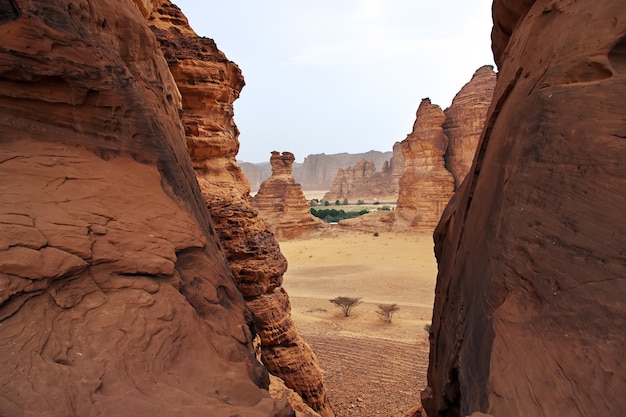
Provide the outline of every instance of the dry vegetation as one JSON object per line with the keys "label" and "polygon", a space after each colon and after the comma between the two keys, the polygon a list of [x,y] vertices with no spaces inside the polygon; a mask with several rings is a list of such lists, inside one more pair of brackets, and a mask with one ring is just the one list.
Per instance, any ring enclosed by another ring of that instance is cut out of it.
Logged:
{"label": "dry vegetation", "polygon": [[[436,270],[431,234],[381,234],[377,238],[370,234],[351,234],[328,238],[280,242],[281,248],[289,262],[289,269],[285,276],[284,285],[290,295],[293,317],[298,329],[311,345],[319,358],[338,417],[357,416],[398,416],[419,402],[419,392],[425,385],[425,374],[428,357],[428,336],[424,328],[431,320]],[[348,318],[330,300],[339,296],[362,297],[364,302],[354,308]],[[378,315],[378,304],[397,304],[399,310],[394,314],[392,323],[385,323]]]}

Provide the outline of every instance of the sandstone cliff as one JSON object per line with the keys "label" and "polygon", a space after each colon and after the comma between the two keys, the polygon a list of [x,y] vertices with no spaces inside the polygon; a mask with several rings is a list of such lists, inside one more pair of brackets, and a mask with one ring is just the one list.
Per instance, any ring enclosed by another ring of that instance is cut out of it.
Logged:
{"label": "sandstone cliff", "polygon": [[322,231],[328,228],[328,224],[312,215],[310,211],[310,206],[303,193],[300,185],[295,183],[292,173],[292,167],[295,157],[291,152],[273,152],[270,161],[272,168],[272,176],[263,182],[258,192],[252,200],[252,205],[258,210],[260,215],[268,224],[278,238],[294,238]]}
{"label": "sandstone cliff", "polygon": [[455,189],[458,189],[468,173],[472,163],[480,136],[484,126],[488,110],[491,102],[496,81],[496,75],[491,66],[483,66],[476,71],[472,78],[456,95],[452,102],[451,106],[444,111],[446,117],[443,128],[449,142],[444,158],[447,168],[455,178]]}
{"label": "sandstone cliff", "polygon": [[151,3],[87,1],[25,0],[1,2],[0,24],[0,246],[0,416],[32,415],[191,416],[289,416],[291,408],[268,397],[268,374],[254,358],[250,314],[235,284],[212,227],[187,154],[180,117],[181,97],[158,46],[140,11],[150,11]]}
{"label": "sandstone cliff", "polygon": [[623,122],[626,111],[626,24],[623,0],[576,2],[496,0],[494,4],[493,52],[500,70],[492,104],[474,163],[465,182],[445,212],[435,236],[439,268],[432,328],[428,391],[425,406],[430,416],[467,415],[477,411],[497,416],[581,416],[626,414],[626,364],[623,359],[626,322],[624,295],[626,228],[623,218],[626,207],[626,130]]}
{"label": "sandstone cliff", "polygon": [[359,200],[370,201],[375,201],[396,202],[398,197],[399,185],[399,181],[404,169],[404,156],[402,152],[400,143],[394,144],[393,153],[393,157],[388,161],[384,161],[380,171],[376,171],[376,167],[374,161],[361,159],[356,164],[345,169],[339,169],[337,175],[333,181],[329,191],[324,195],[323,200],[329,201],[342,200],[346,199],[351,202],[355,202]]}
{"label": "sandstone cliff", "polygon": [[443,157],[448,145],[448,139],[444,132],[442,125],[445,119],[445,115],[439,106],[431,104],[430,99],[423,99],[417,111],[416,118],[412,131],[401,144],[405,162],[404,171],[400,179],[400,189],[395,216],[394,227],[398,229],[410,229],[433,230],[437,224],[444,208],[454,191],[454,179],[451,173],[446,170]]}
{"label": "sandstone cliff", "polygon": [[376,166],[380,167],[393,156],[391,152],[369,151],[369,152],[353,154],[346,153],[332,154],[318,154],[308,155],[304,160],[301,166],[295,166],[293,171],[295,180],[302,185],[304,190],[329,190],[332,183],[339,169],[345,169],[363,159],[373,161]]}
{"label": "sandstone cliff", "polygon": [[235,159],[239,147],[238,132],[233,120],[233,104],[244,84],[240,69],[225,57],[210,39],[198,37],[189,26],[185,17],[178,8],[167,1],[161,1],[150,17],[150,24],[158,40],[182,95],[183,119],[188,147],[195,173],[218,235],[239,288],[254,315],[255,324],[261,338],[261,359],[270,372],[284,380],[287,386],[297,391],[309,405],[323,416],[332,416],[333,412],[324,387],[322,375],[312,350],[298,334],[291,319],[289,300],[281,285],[287,263],[273,234],[251,205],[249,199],[249,185]]}

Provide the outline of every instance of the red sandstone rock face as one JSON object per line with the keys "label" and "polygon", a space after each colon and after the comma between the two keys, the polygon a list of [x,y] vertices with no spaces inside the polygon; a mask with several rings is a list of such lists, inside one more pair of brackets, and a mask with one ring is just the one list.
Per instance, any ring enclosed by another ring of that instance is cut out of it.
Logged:
{"label": "red sandstone rock face", "polygon": [[226,58],[217,48],[212,40],[198,37],[189,26],[185,17],[179,9],[167,1],[161,1],[150,17],[150,24],[158,39],[182,95],[183,119],[188,146],[197,178],[216,230],[239,288],[254,315],[256,327],[261,338],[261,357],[268,370],[285,381],[286,385],[298,392],[307,403],[324,417],[333,415],[316,357],[306,343],[297,333],[290,316],[289,300],[281,285],[287,264],[271,231],[251,205],[249,199],[250,187],[235,159],[239,146],[237,129],[233,121],[233,104],[244,84],[242,75],[237,66]]}
{"label": "red sandstone rock face", "polygon": [[491,102],[496,81],[496,75],[491,66],[483,66],[477,70],[470,81],[456,95],[450,107],[444,111],[446,117],[443,127],[449,142],[444,158],[446,163],[446,168],[453,174],[455,181],[455,189],[459,188],[470,169]]}
{"label": "red sandstone rock face", "polygon": [[434,229],[447,203],[454,191],[454,177],[445,169],[443,156],[448,146],[448,139],[443,130],[442,125],[445,119],[444,113],[439,106],[431,104],[430,99],[424,99],[419,106],[413,130],[401,144],[405,162],[404,172],[400,180],[400,190],[397,208],[395,212],[395,227],[399,229],[411,229],[430,230]]}
{"label": "red sandstone rock face", "polygon": [[258,210],[260,215],[267,223],[278,238],[294,238],[325,230],[329,227],[325,222],[311,215],[310,208],[299,184],[296,184],[292,174],[292,168],[295,157],[291,152],[273,152],[270,161],[272,168],[272,176],[263,182],[257,194],[252,199],[253,206]]}
{"label": "red sandstone rock face", "polygon": [[430,416],[467,415],[477,411],[497,416],[555,416],[626,415],[626,367],[623,357],[626,334],[624,292],[626,229],[623,219],[626,199],[626,133],[624,122],[626,111],[626,26],[623,1],[572,2],[496,0],[494,4],[493,50],[500,70],[486,129],[480,141],[477,158],[464,184],[447,209],[436,232],[436,250],[439,263],[429,373],[430,397],[424,404]]}
{"label": "red sandstone rock face", "polygon": [[[0,252],[0,415],[103,415],[126,416],[216,415],[290,416],[290,407],[272,400],[267,393],[267,373],[254,358],[250,314],[237,288],[213,230],[187,155],[179,116],[180,96],[154,37],[135,4],[128,2],[22,0],[2,3],[0,34]],[[137,3],[145,9],[150,2]]]}

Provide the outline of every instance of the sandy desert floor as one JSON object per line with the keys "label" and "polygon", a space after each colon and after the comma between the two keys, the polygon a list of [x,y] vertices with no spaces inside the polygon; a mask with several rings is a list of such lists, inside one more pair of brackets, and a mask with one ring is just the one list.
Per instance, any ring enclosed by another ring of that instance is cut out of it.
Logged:
{"label": "sandy desert floor", "polygon": [[[284,277],[284,286],[290,296],[293,318],[299,331],[312,347],[319,359],[337,416],[400,416],[419,402],[419,393],[426,385],[425,375],[428,359],[428,336],[425,326],[430,325],[437,269],[431,234],[404,234],[382,233],[378,235],[349,233],[332,237],[303,240],[281,241],[280,246],[289,263],[289,268]],[[338,296],[362,297],[363,303],[355,308],[350,317],[344,317],[340,309],[327,300]],[[383,322],[376,313],[378,304],[395,304],[400,307],[391,324]]]}

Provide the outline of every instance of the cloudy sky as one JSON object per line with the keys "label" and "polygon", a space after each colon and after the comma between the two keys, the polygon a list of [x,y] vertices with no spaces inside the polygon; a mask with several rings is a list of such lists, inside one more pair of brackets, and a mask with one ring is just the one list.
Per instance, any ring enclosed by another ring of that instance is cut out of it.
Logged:
{"label": "cloudy sky", "polygon": [[390,151],[394,142],[403,140],[410,131],[421,99],[427,97],[444,109],[449,106],[454,96],[480,66],[493,63],[490,47],[491,0],[320,0],[312,1],[290,0],[236,0],[218,1],[174,0],[187,16],[191,25],[199,35],[213,38],[221,50],[242,69],[247,84],[235,104],[235,120],[241,132],[239,160],[250,162],[268,162],[272,150],[293,152],[300,163],[308,154],[349,152],[356,153],[372,150]]}

